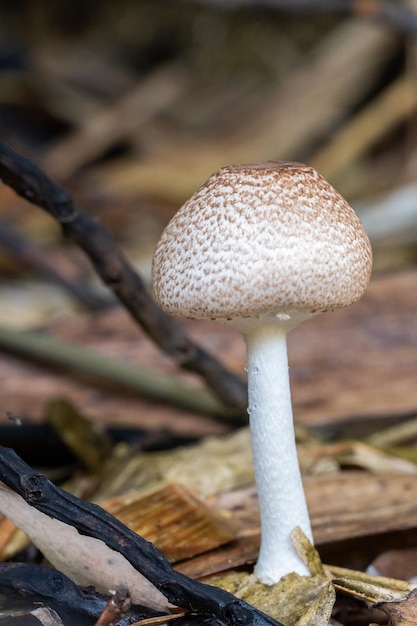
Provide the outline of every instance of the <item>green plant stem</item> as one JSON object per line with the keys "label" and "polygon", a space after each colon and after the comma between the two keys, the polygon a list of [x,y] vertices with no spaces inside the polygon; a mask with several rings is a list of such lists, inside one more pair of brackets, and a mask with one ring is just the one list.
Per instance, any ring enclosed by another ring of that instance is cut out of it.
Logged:
{"label": "green plant stem", "polygon": [[203,388],[195,388],[176,376],[166,375],[150,369],[139,367],[119,358],[108,357],[89,348],[38,333],[13,330],[9,328],[0,327],[0,349],[23,358],[33,360],[44,365],[58,367],[73,374],[116,386],[122,391],[138,393],[148,398],[180,407],[187,410],[213,416],[224,421],[237,421],[242,422],[242,418],[238,416],[219,402],[211,392]]}

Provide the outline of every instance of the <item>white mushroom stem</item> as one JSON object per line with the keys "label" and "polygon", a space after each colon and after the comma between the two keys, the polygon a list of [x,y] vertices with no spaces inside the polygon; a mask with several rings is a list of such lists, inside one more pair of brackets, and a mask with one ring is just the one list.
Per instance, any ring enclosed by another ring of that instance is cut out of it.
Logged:
{"label": "white mushroom stem", "polygon": [[296,526],[300,527],[312,542],[312,534],[296,450],[289,380],[286,337],[287,328],[277,324],[263,325],[245,334],[248,356],[249,413],[255,475],[258,493],[261,521],[261,547],[258,561],[255,568],[255,573],[260,580],[266,584],[275,584],[283,575],[293,572],[303,575],[310,574],[291,544],[290,534]]}

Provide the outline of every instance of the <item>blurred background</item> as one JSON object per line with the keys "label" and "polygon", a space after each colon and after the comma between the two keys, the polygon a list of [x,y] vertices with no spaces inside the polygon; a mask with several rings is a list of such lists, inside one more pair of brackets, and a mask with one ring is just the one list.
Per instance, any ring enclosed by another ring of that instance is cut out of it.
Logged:
{"label": "blurred background", "polygon": [[[354,205],[369,232],[375,251],[375,271],[384,271],[415,264],[417,257],[417,3],[413,0],[403,2],[298,0],[122,0],[116,3],[96,0],[28,1],[0,2],[0,135],[17,150],[35,160],[47,173],[68,188],[82,206],[101,219],[116,237],[148,281],[151,253],[163,226],[175,210],[214,170],[228,163],[273,160],[299,160],[315,166]],[[62,244],[59,228],[46,216],[17,199],[8,188],[0,188],[0,219],[5,227],[47,250],[65,275],[84,277],[89,270],[80,253],[71,249],[62,257],[55,247]],[[0,244],[0,274],[10,285],[23,268],[12,246],[4,253],[5,233]],[[0,313],[10,319],[10,311],[3,298]],[[49,316],[56,305],[51,302]]]}
{"label": "blurred background", "polygon": [[[417,0],[17,0],[0,3],[0,137],[69,190],[78,205],[105,225],[151,290],[150,268],[153,251],[162,229],[179,206],[217,169],[225,164],[294,159],[314,166],[348,199],[362,219],[373,245],[375,278],[363,300],[353,307],[308,321],[289,339],[294,415],[302,427],[318,426],[312,441],[307,431],[298,432],[300,445],[317,447],[302,457],[303,471],[319,478],[315,501],[317,519],[328,504],[333,541],[364,536],[364,545],[345,548],[345,556],[361,554],[360,566],[366,566],[387,544],[379,533],[409,528],[411,546],[417,545],[416,492],[398,484],[399,473],[410,474],[414,490],[417,458],[417,363]],[[96,424],[129,424],[150,434],[142,449],[177,445],[180,438],[198,438],[230,432],[231,426],[202,413],[164,404],[121,383],[120,360],[150,369],[155,380],[165,372],[177,385],[179,372],[174,362],[153,345],[101,285],[81,250],[63,238],[60,227],[49,215],[20,198],[8,187],[0,184],[0,371],[2,407],[13,422],[48,419],[56,429],[57,411],[73,418],[76,410],[61,401],[67,400]],[[222,325],[184,320],[178,322],[192,338],[221,359],[230,370],[244,376],[245,353],[242,339]],[[90,348],[108,370],[100,381],[82,380],[79,363],[85,364],[85,352],[74,365],[72,345]],[[23,353],[28,329],[42,330],[35,335],[57,339],[60,367],[40,350],[38,355]],[[32,430],[23,442],[38,465],[54,452],[54,463],[61,464],[62,450],[55,443],[46,450],[44,430],[35,441]],[[380,428],[411,420],[413,431],[379,443],[365,438]],[[362,443],[318,450],[317,432],[327,441],[361,438]],[[235,456],[228,448],[223,456],[245,466],[244,481],[251,482],[239,439]],[[180,456],[178,475],[193,479],[199,473]],[[20,347],[11,349],[3,343],[13,327]],[[354,530],[342,516],[356,510],[360,519]],[[371,474],[382,471],[395,477],[377,483]],[[184,373],[181,380],[201,389],[203,383]],[[216,469],[202,467],[201,476],[215,476],[221,463],[216,460]],[[394,455],[381,459],[378,444]],[[335,520],[342,520],[340,533],[335,532]],[[379,489],[371,499],[368,484]],[[396,546],[409,543],[395,536]],[[181,482],[178,476],[170,474],[169,481]],[[119,476],[111,464],[109,476]],[[79,440],[88,440],[81,428]]]}

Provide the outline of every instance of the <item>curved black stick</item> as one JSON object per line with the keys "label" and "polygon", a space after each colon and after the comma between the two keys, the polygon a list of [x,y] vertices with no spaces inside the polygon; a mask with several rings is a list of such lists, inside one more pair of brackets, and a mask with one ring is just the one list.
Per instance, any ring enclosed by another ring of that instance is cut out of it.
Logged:
{"label": "curved black stick", "polygon": [[[106,596],[98,593],[91,588],[82,590],[63,574],[51,567],[18,562],[0,563],[0,594],[4,597],[0,599],[1,612],[20,609],[30,611],[42,605],[53,609],[65,623],[75,623],[79,626],[92,626],[100,617],[113,596]],[[125,626],[143,619],[154,617],[162,614],[145,607],[133,606],[127,609],[118,621],[118,626]]]}
{"label": "curved black stick", "polygon": [[212,617],[225,626],[284,626],[280,623],[224,590],[204,584],[189,578],[173,569],[168,560],[149,542],[129,529],[114,517],[97,505],[83,501],[54,485],[42,475],[34,472],[12,449],[0,447],[0,480],[24,499],[27,503],[46,515],[59,520],[76,528],[81,534],[100,539],[108,546],[121,554],[167,598],[170,603],[200,615]]}
{"label": "curved black stick", "polygon": [[190,340],[181,330],[173,318],[165,314],[149,295],[140,277],[117,247],[112,237],[100,223],[76,205],[68,192],[49,177],[31,161],[18,154],[4,141],[0,140],[0,178],[18,194],[30,202],[42,208],[61,224],[63,234],[76,243],[85,252],[99,275],[152,340],[175,360],[178,365],[184,369],[199,374],[213,391],[230,409],[229,419],[241,424],[247,422],[246,408],[247,404],[246,385],[236,376],[227,370],[211,355]]}

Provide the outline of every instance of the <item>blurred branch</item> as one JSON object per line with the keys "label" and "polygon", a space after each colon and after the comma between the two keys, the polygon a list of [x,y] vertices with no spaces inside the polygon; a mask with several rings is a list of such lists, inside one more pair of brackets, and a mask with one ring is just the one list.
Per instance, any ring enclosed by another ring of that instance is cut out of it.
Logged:
{"label": "blurred branch", "polygon": [[146,397],[177,406],[196,412],[222,417],[228,415],[224,408],[208,390],[192,387],[176,377],[164,374],[143,368],[114,357],[107,357],[103,354],[79,345],[36,333],[18,331],[0,327],[0,349],[21,357],[68,371],[80,377],[86,377],[125,391],[139,393]]}
{"label": "blurred branch", "polygon": [[119,142],[129,139],[132,134],[136,132],[152,117],[173,104],[183,91],[186,83],[185,73],[180,66],[171,63],[154,71],[130,91],[110,106],[96,113],[86,120],[81,127],[49,148],[41,161],[41,166],[53,176],[61,180],[71,177],[76,170],[90,162]]}
{"label": "blurred branch", "polygon": [[246,163],[269,160],[306,160],[312,147],[347,118],[350,112],[374,86],[387,60],[398,47],[398,43],[391,33],[372,24],[354,20],[347,20],[331,31],[300,61],[262,102],[257,104],[236,129],[216,137],[200,137],[196,140],[175,141],[147,158],[119,164],[116,160],[93,171],[94,180],[104,191],[109,189],[120,194],[136,193],[183,202],[211,173],[227,163]]}
{"label": "blurred branch", "polygon": [[236,409],[236,414],[242,417],[246,403],[246,388],[243,382],[227,370],[213,357],[193,342],[182,332],[173,319],[161,310],[147,292],[141,279],[118,249],[112,237],[98,221],[82,211],[73,201],[68,192],[62,187],[50,179],[32,162],[16,153],[4,142],[0,140],[0,176],[4,183],[13,188],[20,196],[42,208],[58,221],[62,225],[63,234],[79,245],[87,255],[104,282],[110,287],[132,316],[142,327],[149,336],[184,369],[201,375],[208,385],[225,404]]}
{"label": "blurred branch", "polygon": [[325,172],[325,175],[331,179],[333,184],[337,187],[343,184],[343,176],[347,168],[398,125],[411,118],[417,110],[417,88],[415,77],[403,74],[389,85],[340,129],[309,161],[318,171]]}
{"label": "blurred branch", "polygon": [[64,288],[84,306],[90,309],[100,309],[109,304],[109,299],[94,293],[89,289],[78,282],[68,277],[51,261],[29,240],[18,232],[4,220],[0,224],[0,246],[7,250],[7,252],[21,263],[38,272]]}
{"label": "blurred branch", "polygon": [[246,7],[258,9],[260,8],[297,13],[326,12],[350,15],[374,20],[395,28],[407,35],[415,35],[417,31],[417,15],[416,11],[404,5],[397,3],[379,0],[263,0],[191,0],[191,2],[210,6],[225,10]]}

